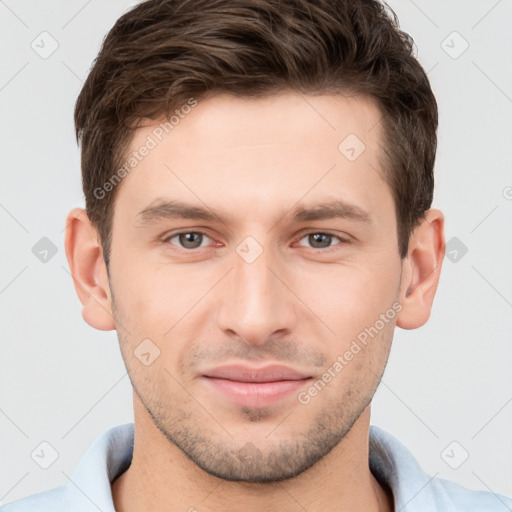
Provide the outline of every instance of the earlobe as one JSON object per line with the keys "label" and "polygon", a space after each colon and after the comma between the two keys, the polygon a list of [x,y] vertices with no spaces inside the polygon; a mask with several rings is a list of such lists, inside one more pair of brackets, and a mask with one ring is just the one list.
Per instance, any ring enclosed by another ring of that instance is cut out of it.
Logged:
{"label": "earlobe", "polygon": [[94,328],[101,330],[114,330],[115,326],[112,310],[110,289],[101,246],[95,229],[89,219],[85,210],[80,208],[75,208],[69,212],[66,221],[65,251],[76,291],[82,306],[82,315],[85,321]]}
{"label": "earlobe", "polygon": [[436,209],[431,209],[425,212],[425,217],[411,235],[408,254],[402,265],[403,277],[400,293],[400,302],[403,308],[398,315],[396,325],[404,329],[412,329],[420,327],[428,321],[440,276],[445,249],[444,226],[444,216],[442,212]]}

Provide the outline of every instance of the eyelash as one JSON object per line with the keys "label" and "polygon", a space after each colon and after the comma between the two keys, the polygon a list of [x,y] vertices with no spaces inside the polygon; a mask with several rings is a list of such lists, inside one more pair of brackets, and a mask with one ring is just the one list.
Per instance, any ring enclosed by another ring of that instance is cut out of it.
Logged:
{"label": "eyelash", "polygon": [[[311,231],[303,234],[299,240],[299,242],[310,235],[319,234],[326,235],[337,239],[341,242],[325,248],[316,248],[310,247],[311,250],[318,252],[323,252],[325,253],[335,249],[339,246],[349,244],[350,241],[328,231]],[[200,231],[181,231],[179,232],[173,233],[167,236],[163,240],[163,242],[173,245],[170,240],[182,234],[190,234],[192,233],[202,235],[208,238],[212,239],[207,233]],[[202,246],[192,249],[188,249],[183,247],[175,246],[180,250],[191,253],[199,249],[206,248]]]}

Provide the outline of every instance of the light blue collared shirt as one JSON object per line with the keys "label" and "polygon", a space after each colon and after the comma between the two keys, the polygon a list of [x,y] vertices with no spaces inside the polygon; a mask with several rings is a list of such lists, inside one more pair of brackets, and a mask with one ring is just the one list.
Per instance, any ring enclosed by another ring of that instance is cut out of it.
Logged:
{"label": "light blue collared shirt", "polygon": [[[396,512],[512,512],[512,499],[486,491],[472,491],[452,482],[443,479],[430,477],[423,472],[413,455],[398,441],[384,430],[372,425],[370,429],[370,469],[378,480],[387,484],[393,493]],[[91,445],[67,484],[54,489],[29,496],[0,507],[0,512],[99,512],[115,512],[111,491],[111,482],[129,467],[133,453],[134,426],[133,422],[108,429]]]}

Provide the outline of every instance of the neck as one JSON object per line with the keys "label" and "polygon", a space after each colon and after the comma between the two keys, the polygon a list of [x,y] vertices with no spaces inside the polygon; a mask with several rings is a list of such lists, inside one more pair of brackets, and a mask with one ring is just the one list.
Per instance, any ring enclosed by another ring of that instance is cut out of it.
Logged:
{"label": "neck", "polygon": [[374,512],[393,512],[393,500],[390,492],[382,487],[372,474],[369,467],[369,428],[370,410],[368,406],[341,442],[329,453],[309,469],[290,479],[279,482],[261,484],[226,481],[208,474],[191,461],[158,430],[138,399],[134,397],[135,430],[133,458],[130,467],[111,485],[115,510],[119,512],[136,512],[175,510],[209,512],[231,509],[235,503],[237,509],[249,512],[298,511],[318,512],[344,510]]}

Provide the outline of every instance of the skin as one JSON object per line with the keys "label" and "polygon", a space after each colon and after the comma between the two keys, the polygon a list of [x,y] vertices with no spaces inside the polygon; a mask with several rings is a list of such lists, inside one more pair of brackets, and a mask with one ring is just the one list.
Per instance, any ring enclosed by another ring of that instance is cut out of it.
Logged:
{"label": "skin", "polygon": [[[368,462],[370,404],[385,367],[395,328],[416,329],[428,321],[444,257],[444,216],[432,208],[412,234],[407,257],[401,261],[398,253],[397,222],[392,195],[380,162],[382,134],[379,108],[370,97],[304,96],[290,92],[259,100],[220,95],[202,101],[125,177],[116,193],[109,283],[98,235],[83,209],[75,208],[67,215],[66,252],[86,323],[100,330],[117,330],[122,354],[134,389],[135,442],[132,464],[111,486],[117,511],[182,510],[217,511],[230,509],[233,503],[244,511],[392,511],[392,493],[371,474]],[[295,391],[272,405],[244,407],[234,404],[206,383],[201,372],[223,363],[282,364],[311,376],[300,390],[307,390],[347,351],[358,334],[374,324],[394,303],[402,308],[306,405],[300,402]],[[181,218],[161,219],[147,225],[138,224],[138,212],[162,198],[184,201],[213,211],[223,221]],[[345,217],[292,223],[293,209],[324,204],[338,198],[367,210],[371,224]],[[350,162],[337,147],[352,132],[366,145],[358,159]],[[254,237],[263,252],[249,264],[236,249],[247,236]],[[161,352],[147,367],[133,352],[148,337]],[[128,153],[138,149],[159,123],[149,120],[135,132]],[[177,231],[205,233],[196,237],[196,246],[175,235]],[[307,235],[327,232],[334,236],[319,242]]]}

